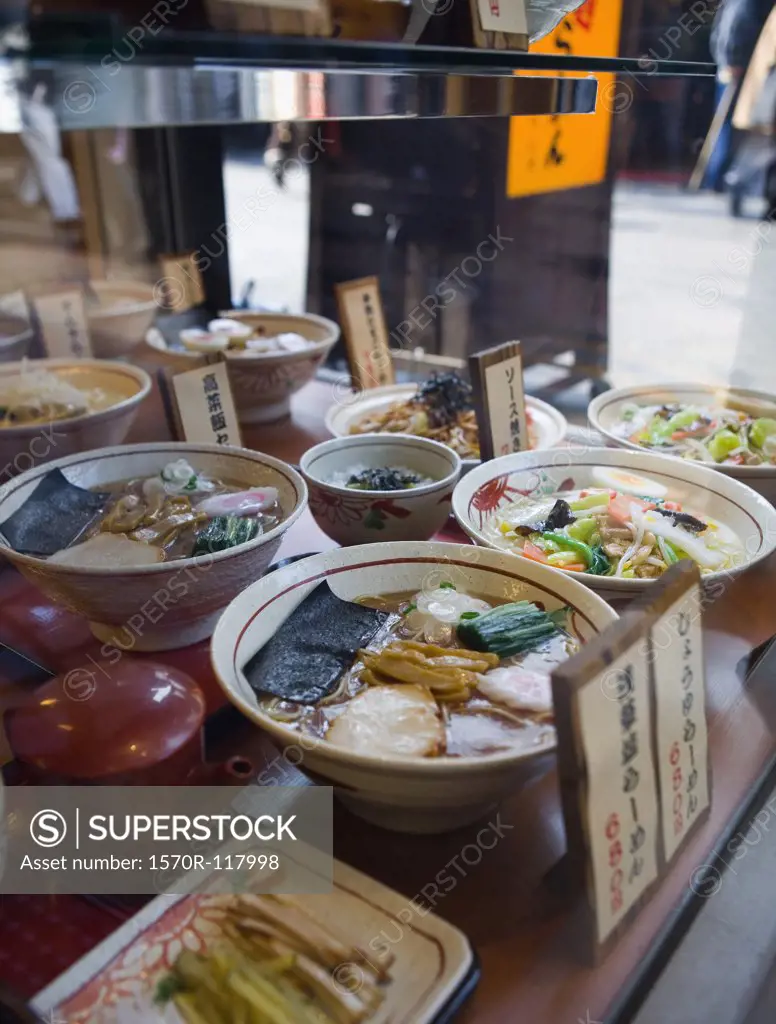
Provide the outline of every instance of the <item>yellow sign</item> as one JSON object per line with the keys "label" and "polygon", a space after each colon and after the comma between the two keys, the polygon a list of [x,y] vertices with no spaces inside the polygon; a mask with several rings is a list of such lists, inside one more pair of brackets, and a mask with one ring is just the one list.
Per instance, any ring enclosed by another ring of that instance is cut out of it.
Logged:
{"label": "yellow sign", "polygon": [[[507,197],[520,197],[598,183],[604,179],[607,165],[612,114],[627,111],[633,100],[633,84],[617,80],[613,73],[598,74],[598,98],[596,114],[590,115],[564,115],[511,118],[507,173]],[[588,0],[584,5],[566,17],[550,35],[531,45],[531,52],[583,56],[614,56],[618,55],[622,4],[622,0]],[[539,72],[524,72],[535,76]],[[556,77],[558,72],[546,72]]]}

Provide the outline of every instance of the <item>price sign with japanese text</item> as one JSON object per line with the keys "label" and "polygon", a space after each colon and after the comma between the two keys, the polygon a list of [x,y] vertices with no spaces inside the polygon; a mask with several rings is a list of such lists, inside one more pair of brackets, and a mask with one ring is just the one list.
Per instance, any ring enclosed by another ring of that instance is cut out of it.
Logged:
{"label": "price sign with japanese text", "polygon": [[652,631],[652,647],[655,664],[657,747],[660,787],[663,795],[661,824],[665,857],[670,862],[690,832],[710,806],[707,721],[706,717],[701,619],[700,588],[696,585],[682,594]]}
{"label": "price sign with japanese text", "polygon": [[525,0],[478,0],[478,11],[480,23],[484,32],[501,32],[511,34],[526,35],[528,31],[527,17],[525,5]]}
{"label": "price sign with japanese text", "polygon": [[390,350],[378,279],[374,276],[340,284],[335,289],[351,374],[354,388],[367,389],[394,384],[396,378]]}
{"label": "price sign with japanese text", "polygon": [[87,358],[92,356],[87,316],[83,295],[80,290],[73,290],[53,295],[37,297],[34,302],[35,311],[39,322],[41,337],[48,356],[54,358]]}
{"label": "price sign with japanese text", "polygon": [[512,342],[472,355],[469,359],[470,374],[474,392],[474,401],[479,430],[481,460],[486,460],[530,448],[523,383],[523,368],[520,342]]}
{"label": "price sign with japanese text", "polygon": [[179,440],[234,446],[242,446],[239,424],[230,385],[226,363],[220,355],[215,358],[203,357],[211,360],[196,368],[182,373],[172,374],[167,371],[160,371],[160,386],[174,433]]}
{"label": "price sign with japanese text", "polygon": [[686,560],[675,566],[651,586],[647,598],[628,609],[618,621],[552,673],[562,798],[571,873],[586,890],[591,945],[596,963],[606,954],[646,901],[681,848],[708,814],[711,798],[704,689],[699,572],[696,566]]}

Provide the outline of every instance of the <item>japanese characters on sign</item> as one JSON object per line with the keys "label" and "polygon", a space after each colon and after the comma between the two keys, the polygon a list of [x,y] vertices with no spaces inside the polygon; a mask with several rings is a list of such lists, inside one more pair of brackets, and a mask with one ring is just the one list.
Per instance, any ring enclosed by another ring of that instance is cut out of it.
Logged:
{"label": "japanese characters on sign", "polygon": [[483,31],[521,34],[525,35],[528,31],[525,0],[478,0],[478,9],[481,26]]}
{"label": "japanese characters on sign", "polygon": [[595,958],[609,948],[640,907],[693,831],[706,820],[711,801],[701,624],[700,576],[695,564],[682,560],[651,585],[648,599],[630,607],[623,617],[552,673],[553,697],[558,738],[558,755],[570,867],[587,889]]}
{"label": "japanese characters on sign", "polygon": [[174,417],[178,430],[184,440],[235,446],[241,446],[242,442],[228,375],[226,362],[220,361],[172,376],[170,383],[170,398],[174,405]]}
{"label": "japanese characters on sign", "polygon": [[530,448],[523,385],[523,372],[520,342],[511,342],[471,356],[469,362],[479,429],[481,458],[485,460]]}
{"label": "japanese characters on sign", "polygon": [[379,282],[375,276],[337,285],[336,290],[338,304],[354,387],[365,389],[394,384],[395,376],[379,288]]}
{"label": "japanese characters on sign", "polygon": [[57,294],[38,297],[34,300],[35,311],[39,322],[42,340],[48,356],[56,358],[84,358],[92,356],[87,316],[83,296],[79,289]]}
{"label": "japanese characters on sign", "polygon": [[677,601],[653,631],[652,642],[655,661],[656,714],[659,775],[662,798],[662,833],[665,858],[670,862],[690,830],[709,805],[708,746],[705,700],[700,601],[700,588],[696,585]]}
{"label": "japanese characters on sign", "polygon": [[587,771],[587,815],[594,882],[597,940],[602,944],[658,876],[658,800],[656,776],[651,744],[651,720],[648,652],[645,643],[630,650],[579,691],[578,701],[580,730]]}

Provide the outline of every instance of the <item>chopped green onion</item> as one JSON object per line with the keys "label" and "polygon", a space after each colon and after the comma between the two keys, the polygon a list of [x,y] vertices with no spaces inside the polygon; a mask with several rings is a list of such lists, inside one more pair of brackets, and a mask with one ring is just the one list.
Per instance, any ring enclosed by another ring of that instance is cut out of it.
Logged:
{"label": "chopped green onion", "polygon": [[439,584],[439,589],[448,589],[457,590],[454,584],[446,581]]}

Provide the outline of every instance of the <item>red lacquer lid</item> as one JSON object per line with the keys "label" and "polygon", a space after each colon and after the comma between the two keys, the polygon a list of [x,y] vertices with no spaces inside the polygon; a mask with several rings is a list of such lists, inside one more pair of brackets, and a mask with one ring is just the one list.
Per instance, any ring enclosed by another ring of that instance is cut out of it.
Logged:
{"label": "red lacquer lid", "polygon": [[205,704],[203,693],[191,677],[174,668],[150,661],[125,659],[117,664],[95,664],[56,676],[37,690],[27,702],[7,712],[5,721],[8,740],[16,759],[45,772],[75,779],[89,780],[146,769],[170,758],[198,733],[204,720]]}

